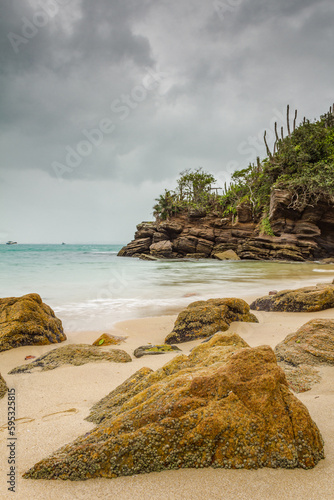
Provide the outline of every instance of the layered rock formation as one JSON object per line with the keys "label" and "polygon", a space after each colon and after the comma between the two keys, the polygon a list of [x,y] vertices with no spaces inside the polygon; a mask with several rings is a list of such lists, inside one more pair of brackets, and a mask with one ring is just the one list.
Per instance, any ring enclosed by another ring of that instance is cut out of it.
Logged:
{"label": "layered rock formation", "polygon": [[205,258],[209,257],[213,258],[227,250],[233,250],[241,259],[264,260],[282,260],[303,261],[334,257],[334,204],[319,201],[316,206],[308,207],[301,211],[293,209],[293,195],[289,191],[274,189],[271,196],[269,219],[274,236],[262,235],[259,221],[253,219],[251,207],[248,203],[241,203],[237,210],[237,218],[229,217],[222,218],[216,211],[206,216],[205,212],[187,213],[173,217],[170,221],[158,222],[144,222],[138,225],[134,240],[127,245],[119,252],[119,256],[132,256],[137,257],[150,255],[156,258]]}
{"label": "layered rock formation", "polygon": [[4,396],[8,390],[8,389],[7,385],[5,381],[1,375],[0,373],[0,399],[4,397]]}
{"label": "layered rock formation", "polygon": [[210,299],[206,301],[197,301],[192,303],[178,315],[176,322],[171,333],[167,335],[165,342],[168,344],[184,342],[201,338],[209,337],[219,331],[226,331],[233,321],[252,322],[258,322],[257,318],[251,313],[249,306],[244,300],[235,298],[228,298],[224,299]]}
{"label": "layered rock formation", "polygon": [[66,340],[66,335],[64,334],[61,321],[55,316],[54,312],[49,306],[42,302],[41,297],[37,294],[33,293],[20,297],[0,298],[0,352],[16,347],[28,345],[44,345],[54,343],[58,343]]}
{"label": "layered rock formation", "polygon": [[76,344],[72,345],[67,345],[53,350],[41,356],[32,362],[12,369],[9,373],[14,374],[27,372],[31,372],[35,370],[45,371],[54,369],[62,365],[69,364],[76,366],[78,366],[92,362],[116,362],[123,363],[132,361],[131,356],[124,351],[119,349],[114,349],[102,350],[100,347],[83,344]]}
{"label": "layered rock formation", "polygon": [[250,306],[251,310],[268,311],[303,312],[313,312],[328,309],[334,307],[334,284],[320,284],[315,286],[302,288],[294,290],[285,290],[278,292],[275,294],[262,297],[255,300]]}
{"label": "layered rock formation", "polygon": [[48,458],[39,462],[24,474],[24,478],[82,480],[95,477],[112,477],[187,467],[215,467],[252,469],[262,467],[313,468],[324,455],[322,438],[306,407],[289,391],[284,373],[277,365],[274,352],[267,346],[251,348],[236,334],[216,334],[210,341],[199,346],[188,357],[183,355],[178,356],[156,372],[137,374],[123,385],[124,392],[109,395],[108,415],[105,415],[107,400],[103,403],[104,419],[96,428],[64,447]]}

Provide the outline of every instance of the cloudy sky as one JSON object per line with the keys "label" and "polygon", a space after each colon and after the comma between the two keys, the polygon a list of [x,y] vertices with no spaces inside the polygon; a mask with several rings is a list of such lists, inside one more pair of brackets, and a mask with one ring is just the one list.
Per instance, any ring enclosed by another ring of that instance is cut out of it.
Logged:
{"label": "cloudy sky", "polygon": [[287,104],[298,109],[300,120],[305,116],[314,119],[327,110],[334,100],[333,86],[334,4],[332,0],[142,0],[2,0],[0,8],[0,127],[0,191],[0,244],[10,239],[30,243],[88,242],[101,243],[124,243],[132,239],[136,223],[152,219],[153,200],[166,188],[173,188],[179,173],[184,169],[200,167],[216,175],[218,187],[228,180],[231,172],[264,155],[262,134],[266,128],[270,137],[275,120],[281,125]]}

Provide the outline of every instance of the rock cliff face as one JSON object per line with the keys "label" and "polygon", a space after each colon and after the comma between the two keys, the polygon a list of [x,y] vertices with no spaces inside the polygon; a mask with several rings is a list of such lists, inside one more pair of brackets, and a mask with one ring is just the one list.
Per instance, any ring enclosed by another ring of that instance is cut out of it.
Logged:
{"label": "rock cliff face", "polygon": [[300,261],[321,259],[334,256],[334,204],[319,201],[316,206],[308,206],[302,211],[293,209],[293,195],[289,191],[273,189],[271,197],[269,219],[274,236],[261,235],[259,221],[255,221],[252,216],[251,206],[244,203],[239,205],[237,216],[235,220],[230,217],[223,218],[216,212],[207,215],[197,212],[179,215],[174,217],[168,221],[158,222],[144,222],[138,225],[134,240],[127,245],[119,252],[119,256],[130,256],[139,257],[147,255],[157,258],[218,258],[217,255],[227,250],[233,250],[241,259],[264,260],[287,260]]}

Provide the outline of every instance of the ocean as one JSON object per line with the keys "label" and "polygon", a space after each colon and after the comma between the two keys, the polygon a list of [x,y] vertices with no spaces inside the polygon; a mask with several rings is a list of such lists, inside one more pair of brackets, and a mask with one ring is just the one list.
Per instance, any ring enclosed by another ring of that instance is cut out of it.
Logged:
{"label": "ocean", "polygon": [[273,289],[293,288],[325,281],[332,281],[334,273],[334,266],[310,262],[302,263],[244,261],[218,261],[209,259],[195,260],[163,260],[151,262],[132,258],[116,257],[121,245],[99,245],[95,244],[75,245],[19,245],[0,245],[0,297],[19,296],[33,292],[38,293],[62,321],[66,331],[109,330],[115,322],[141,317],[173,313],[195,300],[217,297],[237,297],[266,294]]}

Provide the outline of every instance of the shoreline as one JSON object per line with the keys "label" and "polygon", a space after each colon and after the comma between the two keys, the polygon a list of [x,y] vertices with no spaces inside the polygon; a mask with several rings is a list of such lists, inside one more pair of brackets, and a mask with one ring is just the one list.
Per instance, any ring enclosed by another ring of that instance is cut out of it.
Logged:
{"label": "shoreline", "polygon": [[[28,500],[45,499],[64,499],[117,498],[126,500],[140,497],[144,499],[184,499],[197,500],[204,498],[221,500],[223,490],[225,499],[298,499],[328,499],[333,497],[334,463],[334,367],[319,368],[323,379],[310,390],[296,395],[307,407],[325,439],[325,458],[312,470],[288,469],[229,470],[225,469],[185,469],[110,479],[99,478],[80,482],[35,480],[22,479],[21,475],[30,467],[53,452],[61,446],[69,443],[96,426],[84,420],[93,405],[140,368],[146,366],[156,370],[178,354],[170,353],[154,356],[133,357],[133,350],[140,345],[151,343],[163,343],[165,337],[171,330],[177,315],[164,315],[144,318],[132,319],[115,323],[108,333],[127,337],[126,341],[112,348],[122,349],[132,355],[132,363],[91,363],[80,366],[63,366],[51,371],[12,375],[7,375],[11,368],[24,363],[25,356],[31,354],[38,356],[63,345],[74,343],[93,343],[103,331],[68,332],[66,342],[44,346],[25,346],[0,353],[1,372],[9,387],[15,388],[17,397],[17,469],[15,498]],[[312,313],[255,312],[260,323],[232,323],[229,330],[238,333],[251,347],[265,344],[273,347],[303,324],[314,318],[334,319],[334,308]],[[8,467],[4,452],[7,436],[6,420],[7,396],[0,400],[0,444],[2,451],[0,455],[0,500],[8,498],[4,477]],[[185,355],[202,340],[198,340],[177,345]],[[243,298],[249,302],[253,297],[248,296]]]}

